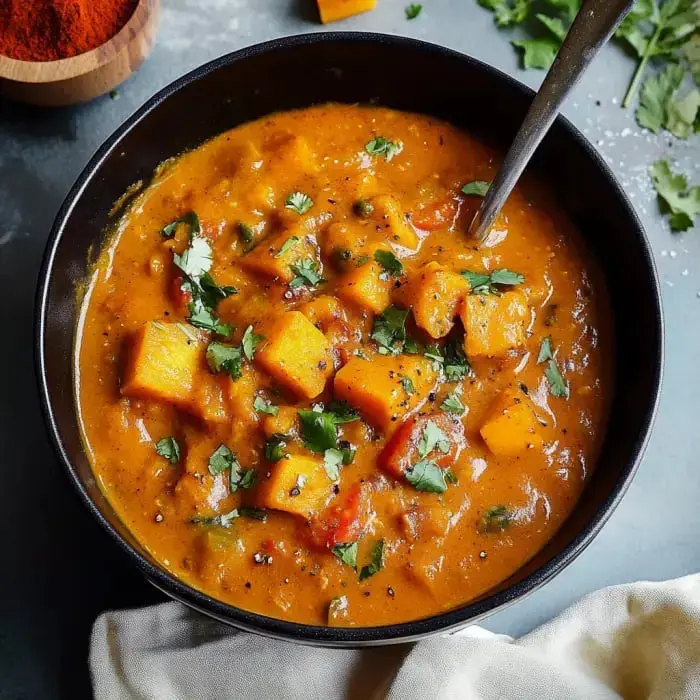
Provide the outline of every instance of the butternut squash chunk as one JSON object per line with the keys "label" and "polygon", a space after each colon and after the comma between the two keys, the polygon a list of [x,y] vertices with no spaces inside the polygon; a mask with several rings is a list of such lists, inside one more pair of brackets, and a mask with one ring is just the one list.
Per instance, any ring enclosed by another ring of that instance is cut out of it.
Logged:
{"label": "butternut squash chunk", "polygon": [[284,511],[310,519],[322,511],[332,494],[332,483],[325,471],[322,458],[299,455],[291,455],[275,463],[270,478],[263,480],[258,489],[257,501],[264,507]]}
{"label": "butternut squash chunk", "polygon": [[377,314],[381,312],[390,305],[390,294],[393,284],[391,278],[384,279],[380,277],[382,270],[381,266],[374,261],[370,261],[359,267],[354,268],[339,279],[336,292],[339,297],[346,301],[362,308],[368,309]]}
{"label": "butternut squash chunk", "polygon": [[198,377],[194,391],[194,413],[207,423],[229,423],[231,419],[225,395],[216,377],[204,375]]}
{"label": "butternut squash chunk", "polygon": [[376,0],[317,0],[321,20],[324,24],[343,19],[364,12],[374,9],[376,5]]}
{"label": "butternut squash chunk", "polygon": [[260,416],[253,406],[254,401],[261,384],[262,377],[258,371],[253,368],[246,366],[241,377],[235,380],[231,377],[227,377],[228,385],[228,398],[231,416],[235,422],[242,423],[248,426],[253,426],[258,423]]}
{"label": "butternut squash chunk", "polygon": [[195,329],[184,328],[178,323],[147,322],[137,331],[133,338],[121,391],[125,396],[166,401],[189,410],[193,409],[193,393],[195,378],[199,371],[203,369],[204,339]]}
{"label": "butternut squash chunk", "polygon": [[387,432],[398,426],[405,416],[420,407],[434,388],[437,380],[437,374],[430,362],[424,358],[411,356],[388,356],[376,355],[370,360],[354,357],[336,374],[334,382],[334,391],[336,398],[346,401],[361,412],[366,419],[376,427]]}
{"label": "butternut squash chunk", "polygon": [[292,436],[296,435],[297,431],[298,415],[297,409],[291,406],[279,406],[278,411],[276,416],[270,415],[266,415],[263,420],[262,425],[263,431],[267,437],[277,434]]}
{"label": "butternut squash chunk", "polygon": [[239,260],[241,266],[248,270],[268,276],[285,283],[289,282],[296,276],[290,266],[308,258],[316,261],[317,255],[316,246],[310,238],[308,230],[303,226],[299,226],[281,232],[267,238],[259,244],[249,253],[242,256]]}
{"label": "butternut squash chunk", "polygon": [[543,441],[539,431],[539,425],[533,405],[526,395],[515,389],[505,389],[496,399],[485,421],[480,430],[481,435],[491,452],[496,456],[509,457],[514,457],[529,449],[541,448]]}
{"label": "butternut squash chunk", "polygon": [[330,345],[323,333],[319,330],[299,311],[290,311],[280,315],[265,331],[266,343],[255,355],[256,362],[275,379],[302,398],[313,399],[321,393],[332,374],[334,368]]}
{"label": "butternut squash chunk", "polygon": [[526,339],[525,328],[528,317],[528,305],[525,297],[520,291],[509,291],[499,296],[475,294],[467,296],[461,310],[461,316],[465,330],[465,351],[468,357],[495,357],[504,355],[508,350],[523,345]]}
{"label": "butternut squash chunk", "polygon": [[438,263],[430,262],[423,268],[418,276],[410,280],[405,293],[406,303],[412,307],[414,318],[417,325],[422,328],[432,337],[437,339],[446,336],[451,330],[460,309],[462,301],[469,290],[469,286],[466,280],[460,275],[446,269]]}
{"label": "butternut squash chunk", "polygon": [[376,227],[381,227],[383,234],[388,241],[412,249],[416,249],[419,241],[418,235],[407,219],[400,202],[397,198],[391,195],[379,195],[372,197],[369,201],[373,209],[370,218]]}

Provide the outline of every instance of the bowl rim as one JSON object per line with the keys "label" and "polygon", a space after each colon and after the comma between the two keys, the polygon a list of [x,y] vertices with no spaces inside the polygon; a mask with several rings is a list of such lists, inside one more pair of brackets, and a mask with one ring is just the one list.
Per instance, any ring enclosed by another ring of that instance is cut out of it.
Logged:
{"label": "bowl rim", "polygon": [[39,275],[35,308],[35,366],[43,416],[54,448],[83,502],[113,539],[127,553],[150,582],[167,595],[204,614],[243,630],[274,638],[314,645],[336,647],[374,646],[419,640],[429,636],[457,631],[526,597],[541,587],[578,557],[596,536],[619,503],[635,475],[648,442],[658,408],[664,363],[664,328],[659,277],[646,233],[628,198],[609,167],[590,142],[561,114],[557,120],[571,138],[582,148],[615,193],[637,231],[639,243],[648,268],[655,306],[655,320],[659,330],[655,361],[654,387],[641,431],[629,460],[613,489],[591,518],[562,551],[515,584],[448,611],[417,620],[371,627],[332,627],[291,622],[248,611],[222,602],[192,587],[153,563],[126,541],[108,521],[90,497],[73,467],[60,435],[47,382],[44,336],[50,285],[54,272],[54,260],[66,223],[82,193],[105,159],[124,136],[170,96],[185,86],[221,68],[248,58],[310,44],[347,43],[351,44],[378,43],[409,48],[419,53],[440,54],[464,62],[530,97],[535,94],[532,89],[494,67],[455,50],[413,38],[366,32],[319,32],[288,36],[246,47],[212,60],[177,79],[150,98],[111,134],[93,155],[70,190],[57,214],[48,239]]}
{"label": "bowl rim", "polygon": [[[160,0],[138,0],[131,15],[122,28],[101,44],[92,49],[69,57],[48,61],[27,61],[0,54],[0,79],[21,83],[35,84],[39,85],[70,80],[92,72],[112,62],[139,37],[153,17],[159,12]],[[57,72],[61,73],[58,77]]]}

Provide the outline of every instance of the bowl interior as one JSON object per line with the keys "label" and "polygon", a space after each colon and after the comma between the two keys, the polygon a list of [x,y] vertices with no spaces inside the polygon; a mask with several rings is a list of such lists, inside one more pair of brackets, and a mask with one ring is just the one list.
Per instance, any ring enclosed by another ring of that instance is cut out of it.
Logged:
{"label": "bowl interior", "polygon": [[157,566],[121,523],[98,488],[82,446],[73,395],[73,345],[77,311],[76,285],[88,276],[88,249],[98,250],[113,202],[135,181],[148,178],[160,162],[223,131],[267,113],[329,101],[369,103],[435,115],[505,148],[513,137],[530,103],[532,91],[483,64],[445,49],[407,39],[363,34],[316,34],[273,42],[223,57],[166,88],[135,115],[95,155],[59,212],[47,251],[39,294],[37,334],[40,385],[49,426],[60,454],[88,506],[149,577],[166,592],[211,615],[244,628],[301,641],[335,645],[397,642],[461,626],[527,594],[563,568],[588,544],[621,497],[638,464],[656,408],[662,363],[662,327],[658,283],[642,228],[620,188],[592,147],[564,119],[557,120],[530,167],[549,182],[577,225],[606,278],[613,314],[615,345],[615,388],[606,438],[596,468],[575,511],[548,545],[528,564],[486,597],[449,613],[399,625],[357,629],[322,628],[282,622],[224,605],[176,581]]}

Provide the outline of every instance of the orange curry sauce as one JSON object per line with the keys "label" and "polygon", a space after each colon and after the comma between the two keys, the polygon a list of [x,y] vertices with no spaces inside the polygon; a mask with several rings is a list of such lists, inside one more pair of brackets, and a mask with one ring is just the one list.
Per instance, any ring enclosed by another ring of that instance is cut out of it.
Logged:
{"label": "orange curry sauce", "polygon": [[[269,116],[221,135],[160,167],[152,184],[133,201],[100,256],[85,294],[76,350],[76,391],[86,447],[100,485],[122,519],[153,557],[177,577],[220,600],[273,617],[313,624],[376,625],[417,619],[466,603],[507,578],[544,546],[574,507],[594,463],[602,436],[611,384],[606,295],[568,220],[544,188],[525,181],[510,198],[487,241],[478,248],[464,234],[480,196],[460,192],[466,183],[491,180],[498,162],[493,152],[463,132],[433,118],[378,108],[328,105]],[[218,325],[219,335],[195,325]]]}

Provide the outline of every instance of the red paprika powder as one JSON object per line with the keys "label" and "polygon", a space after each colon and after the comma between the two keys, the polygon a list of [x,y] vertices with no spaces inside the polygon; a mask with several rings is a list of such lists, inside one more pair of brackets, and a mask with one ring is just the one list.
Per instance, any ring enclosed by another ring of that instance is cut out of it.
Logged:
{"label": "red paprika powder", "polygon": [[77,55],[98,47],[117,33],[129,19],[139,0],[0,0],[0,54],[19,60],[32,61],[52,61]]}

